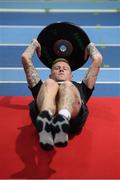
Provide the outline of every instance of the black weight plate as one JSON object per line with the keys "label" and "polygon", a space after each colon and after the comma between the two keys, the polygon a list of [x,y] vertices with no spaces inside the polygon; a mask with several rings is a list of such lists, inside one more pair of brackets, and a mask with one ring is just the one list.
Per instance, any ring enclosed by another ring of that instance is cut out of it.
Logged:
{"label": "black weight plate", "polygon": [[72,70],[73,71],[79,68],[85,64],[88,59],[89,55],[87,53],[86,55],[85,49],[90,42],[89,38],[85,31],[83,31],[83,29],[77,26],[67,22],[61,22],[57,23],[54,23],[47,26],[42,30],[38,36],[37,40],[41,45],[41,55],[40,59],[47,67],[51,68],[52,64],[56,58],[62,58],[62,57],[68,60]]}

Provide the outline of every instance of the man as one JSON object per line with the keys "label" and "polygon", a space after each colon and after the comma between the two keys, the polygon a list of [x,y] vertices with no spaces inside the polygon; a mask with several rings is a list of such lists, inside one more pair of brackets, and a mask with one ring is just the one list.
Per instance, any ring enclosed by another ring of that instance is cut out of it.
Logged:
{"label": "man", "polygon": [[37,130],[39,137],[39,141],[42,147],[47,150],[52,149],[54,145],[59,146],[66,146],[68,142],[68,138],[70,133],[78,133],[81,129],[84,124],[86,119],[88,115],[88,109],[86,104],[92,93],[93,92],[97,77],[102,61],[102,56],[98,50],[93,43],[90,43],[87,48],[88,53],[89,53],[92,60],[92,64],[88,69],[84,78],[81,83],[79,83],[72,81],[72,74],[70,66],[68,61],[63,58],[59,58],[55,60],[53,64],[51,69],[51,73],[48,79],[43,83],[38,74],[32,62],[32,58],[36,50],[38,56],[40,57],[41,51],[41,46],[35,38],[27,48],[22,55],[22,62],[25,72],[29,88],[33,94],[34,100],[30,105],[30,114],[33,122]]}

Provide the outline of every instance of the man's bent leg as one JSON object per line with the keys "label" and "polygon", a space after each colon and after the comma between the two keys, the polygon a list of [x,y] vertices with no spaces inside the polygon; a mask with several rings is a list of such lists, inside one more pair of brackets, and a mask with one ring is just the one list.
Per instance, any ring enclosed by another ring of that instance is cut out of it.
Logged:
{"label": "man's bent leg", "polygon": [[56,105],[55,101],[56,97],[59,87],[57,83],[53,80],[51,79],[47,79],[49,80],[45,81],[41,88],[37,97],[37,106],[40,112],[45,111],[45,110],[49,111],[53,114],[55,114],[56,110]]}
{"label": "man's bent leg", "polygon": [[[70,95],[71,99],[71,103],[72,101],[72,96],[73,94],[73,102],[71,114],[70,125],[70,133],[73,134],[79,133],[81,131],[84,124],[87,118],[88,114],[88,109],[87,107],[81,99],[80,94],[80,93],[77,88],[73,85],[71,87],[67,88],[66,89],[66,94],[64,89],[63,91],[62,89],[61,94],[62,94],[61,97],[69,100],[67,101],[69,102],[62,100],[62,102],[60,97],[60,104],[59,102],[60,108],[65,107],[65,104],[67,109],[70,106],[69,97]],[[72,95],[71,94],[72,92]],[[65,102],[67,103],[64,103]]]}
{"label": "man's bent leg", "polygon": [[59,96],[58,109],[58,113],[64,109],[68,110],[68,111],[70,114],[72,118],[76,117],[79,112],[81,105],[81,101],[80,94],[78,90],[72,83],[73,82],[66,81],[63,85],[62,83],[59,89]]}
{"label": "man's bent leg", "polygon": [[58,89],[58,84],[52,80],[50,79],[43,84],[38,95],[37,100],[37,106],[40,112],[38,116],[37,115],[36,123],[36,127],[38,131],[39,136],[39,140],[41,145],[44,149],[48,150],[52,148],[54,144],[52,130],[52,114],[54,114],[56,110],[55,101],[56,96]]}
{"label": "man's bent leg", "polygon": [[63,146],[67,145],[68,140],[69,126],[69,121],[71,117],[76,117],[79,111],[81,106],[81,102],[80,95],[77,89],[71,82],[67,81],[61,85],[60,86],[58,96],[59,94],[58,109],[58,114],[54,119],[54,123],[53,121],[56,131],[54,142],[57,146]]}

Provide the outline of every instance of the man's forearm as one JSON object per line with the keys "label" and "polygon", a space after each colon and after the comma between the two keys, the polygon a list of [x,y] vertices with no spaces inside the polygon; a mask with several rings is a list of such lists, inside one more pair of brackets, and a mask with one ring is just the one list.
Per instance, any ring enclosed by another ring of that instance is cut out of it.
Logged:
{"label": "man's forearm", "polygon": [[39,75],[33,64],[32,60],[34,53],[37,48],[39,48],[39,52],[40,50],[40,46],[38,42],[36,41],[38,40],[33,40],[31,44],[28,46],[24,52],[21,57],[22,58],[22,62],[26,76],[29,87],[34,87],[39,81],[40,80]]}
{"label": "man's forearm", "polygon": [[88,48],[88,51],[92,60],[92,63],[88,69],[88,71],[87,71],[85,76],[83,80],[87,87],[91,89],[93,88],[96,82],[97,77],[100,69],[100,67],[102,63],[102,56],[98,50],[95,46],[95,45],[94,43],[90,43],[87,48]]}

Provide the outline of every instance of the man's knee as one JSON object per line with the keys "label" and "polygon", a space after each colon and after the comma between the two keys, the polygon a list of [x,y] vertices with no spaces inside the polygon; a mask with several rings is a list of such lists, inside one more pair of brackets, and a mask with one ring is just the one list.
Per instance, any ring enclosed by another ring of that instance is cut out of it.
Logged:
{"label": "man's knee", "polygon": [[65,88],[63,89],[67,88],[65,89],[75,86],[71,83],[73,82],[67,81],[63,81],[65,82],[60,85],[60,89],[63,88],[61,89]]}
{"label": "man's knee", "polygon": [[42,85],[40,89],[39,93],[37,97],[38,101],[39,99],[43,99],[44,96],[44,98],[48,96],[52,97],[56,96],[56,95],[58,91],[59,86],[58,85],[54,80],[50,79],[49,79],[45,81]]}
{"label": "man's knee", "polygon": [[54,89],[58,89],[59,87],[57,82],[51,79],[49,79],[45,81],[43,85],[45,85],[47,87]]}
{"label": "man's knee", "polygon": [[76,96],[76,93],[78,97],[79,95],[79,94],[78,90],[73,83],[69,81],[66,81],[60,85],[59,90],[59,94],[60,92],[69,93],[67,92],[72,93],[72,95]]}

